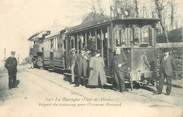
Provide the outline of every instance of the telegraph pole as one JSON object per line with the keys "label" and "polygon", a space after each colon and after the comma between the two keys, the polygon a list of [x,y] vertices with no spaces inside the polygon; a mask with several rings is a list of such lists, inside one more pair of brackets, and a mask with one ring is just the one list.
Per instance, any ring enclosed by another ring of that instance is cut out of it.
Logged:
{"label": "telegraph pole", "polygon": [[4,62],[6,59],[6,48],[4,48]]}

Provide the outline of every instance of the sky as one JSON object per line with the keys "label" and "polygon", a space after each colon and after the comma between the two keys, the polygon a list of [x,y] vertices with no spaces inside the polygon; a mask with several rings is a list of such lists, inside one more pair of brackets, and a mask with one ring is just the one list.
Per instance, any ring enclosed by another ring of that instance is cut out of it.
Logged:
{"label": "sky", "polygon": [[[5,47],[7,51],[7,56],[8,56],[11,50],[15,50],[17,52],[17,56],[19,56],[23,58],[27,56],[28,56],[29,44],[27,40],[30,36],[37,32],[53,27],[57,27],[61,26],[63,27],[67,26],[71,26],[79,24],[82,20],[84,16],[91,11],[91,5],[96,4],[94,3],[98,0],[0,0],[0,36],[1,34],[0,41],[0,59],[4,58],[3,57],[3,51]],[[178,17],[183,16],[181,10],[183,10],[183,1],[181,0],[176,0],[178,13],[177,11]],[[105,9],[105,12],[108,12],[110,4],[112,0],[101,0],[103,9]]]}

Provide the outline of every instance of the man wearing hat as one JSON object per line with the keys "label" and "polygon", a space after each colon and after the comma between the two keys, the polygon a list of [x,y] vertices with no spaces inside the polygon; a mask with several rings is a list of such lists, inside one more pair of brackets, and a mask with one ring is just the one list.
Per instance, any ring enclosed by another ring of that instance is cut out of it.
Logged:
{"label": "man wearing hat", "polygon": [[170,95],[172,87],[172,79],[175,68],[175,63],[172,56],[170,54],[169,50],[167,49],[164,50],[164,55],[161,60],[160,63],[160,76],[158,90],[156,93],[159,94],[163,93],[162,92],[164,81],[166,79],[167,86],[166,91],[166,95]]}
{"label": "man wearing hat", "polygon": [[113,60],[113,69],[115,81],[116,86],[116,90],[120,90],[118,91],[122,92],[126,91],[125,84],[125,79],[127,68],[128,61],[123,49],[119,48],[116,48],[115,54]]}
{"label": "man wearing hat", "polygon": [[11,56],[7,58],[6,62],[5,63],[5,67],[7,68],[9,77],[9,85],[8,83],[9,89],[17,87],[17,82],[16,78],[17,70],[17,59],[15,57],[15,51],[12,51],[11,54]]}

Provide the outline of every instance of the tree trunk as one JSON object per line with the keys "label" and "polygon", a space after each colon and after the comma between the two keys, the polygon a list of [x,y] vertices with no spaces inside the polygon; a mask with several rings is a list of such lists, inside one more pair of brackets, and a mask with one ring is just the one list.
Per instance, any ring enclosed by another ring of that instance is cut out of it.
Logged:
{"label": "tree trunk", "polygon": [[163,19],[162,15],[163,5],[160,5],[159,0],[154,0],[157,12],[158,16],[158,17],[160,20],[160,25],[163,31],[163,34],[165,38],[167,43],[169,42],[168,35],[165,27],[163,23]]}

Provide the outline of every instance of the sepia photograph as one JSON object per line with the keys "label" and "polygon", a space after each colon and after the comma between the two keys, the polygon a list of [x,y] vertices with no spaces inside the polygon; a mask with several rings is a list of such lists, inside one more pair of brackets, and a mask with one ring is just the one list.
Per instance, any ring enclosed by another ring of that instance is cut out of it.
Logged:
{"label": "sepia photograph", "polygon": [[183,117],[183,0],[0,0],[0,98],[0,117],[65,117],[111,117],[115,116],[126,117]]}

